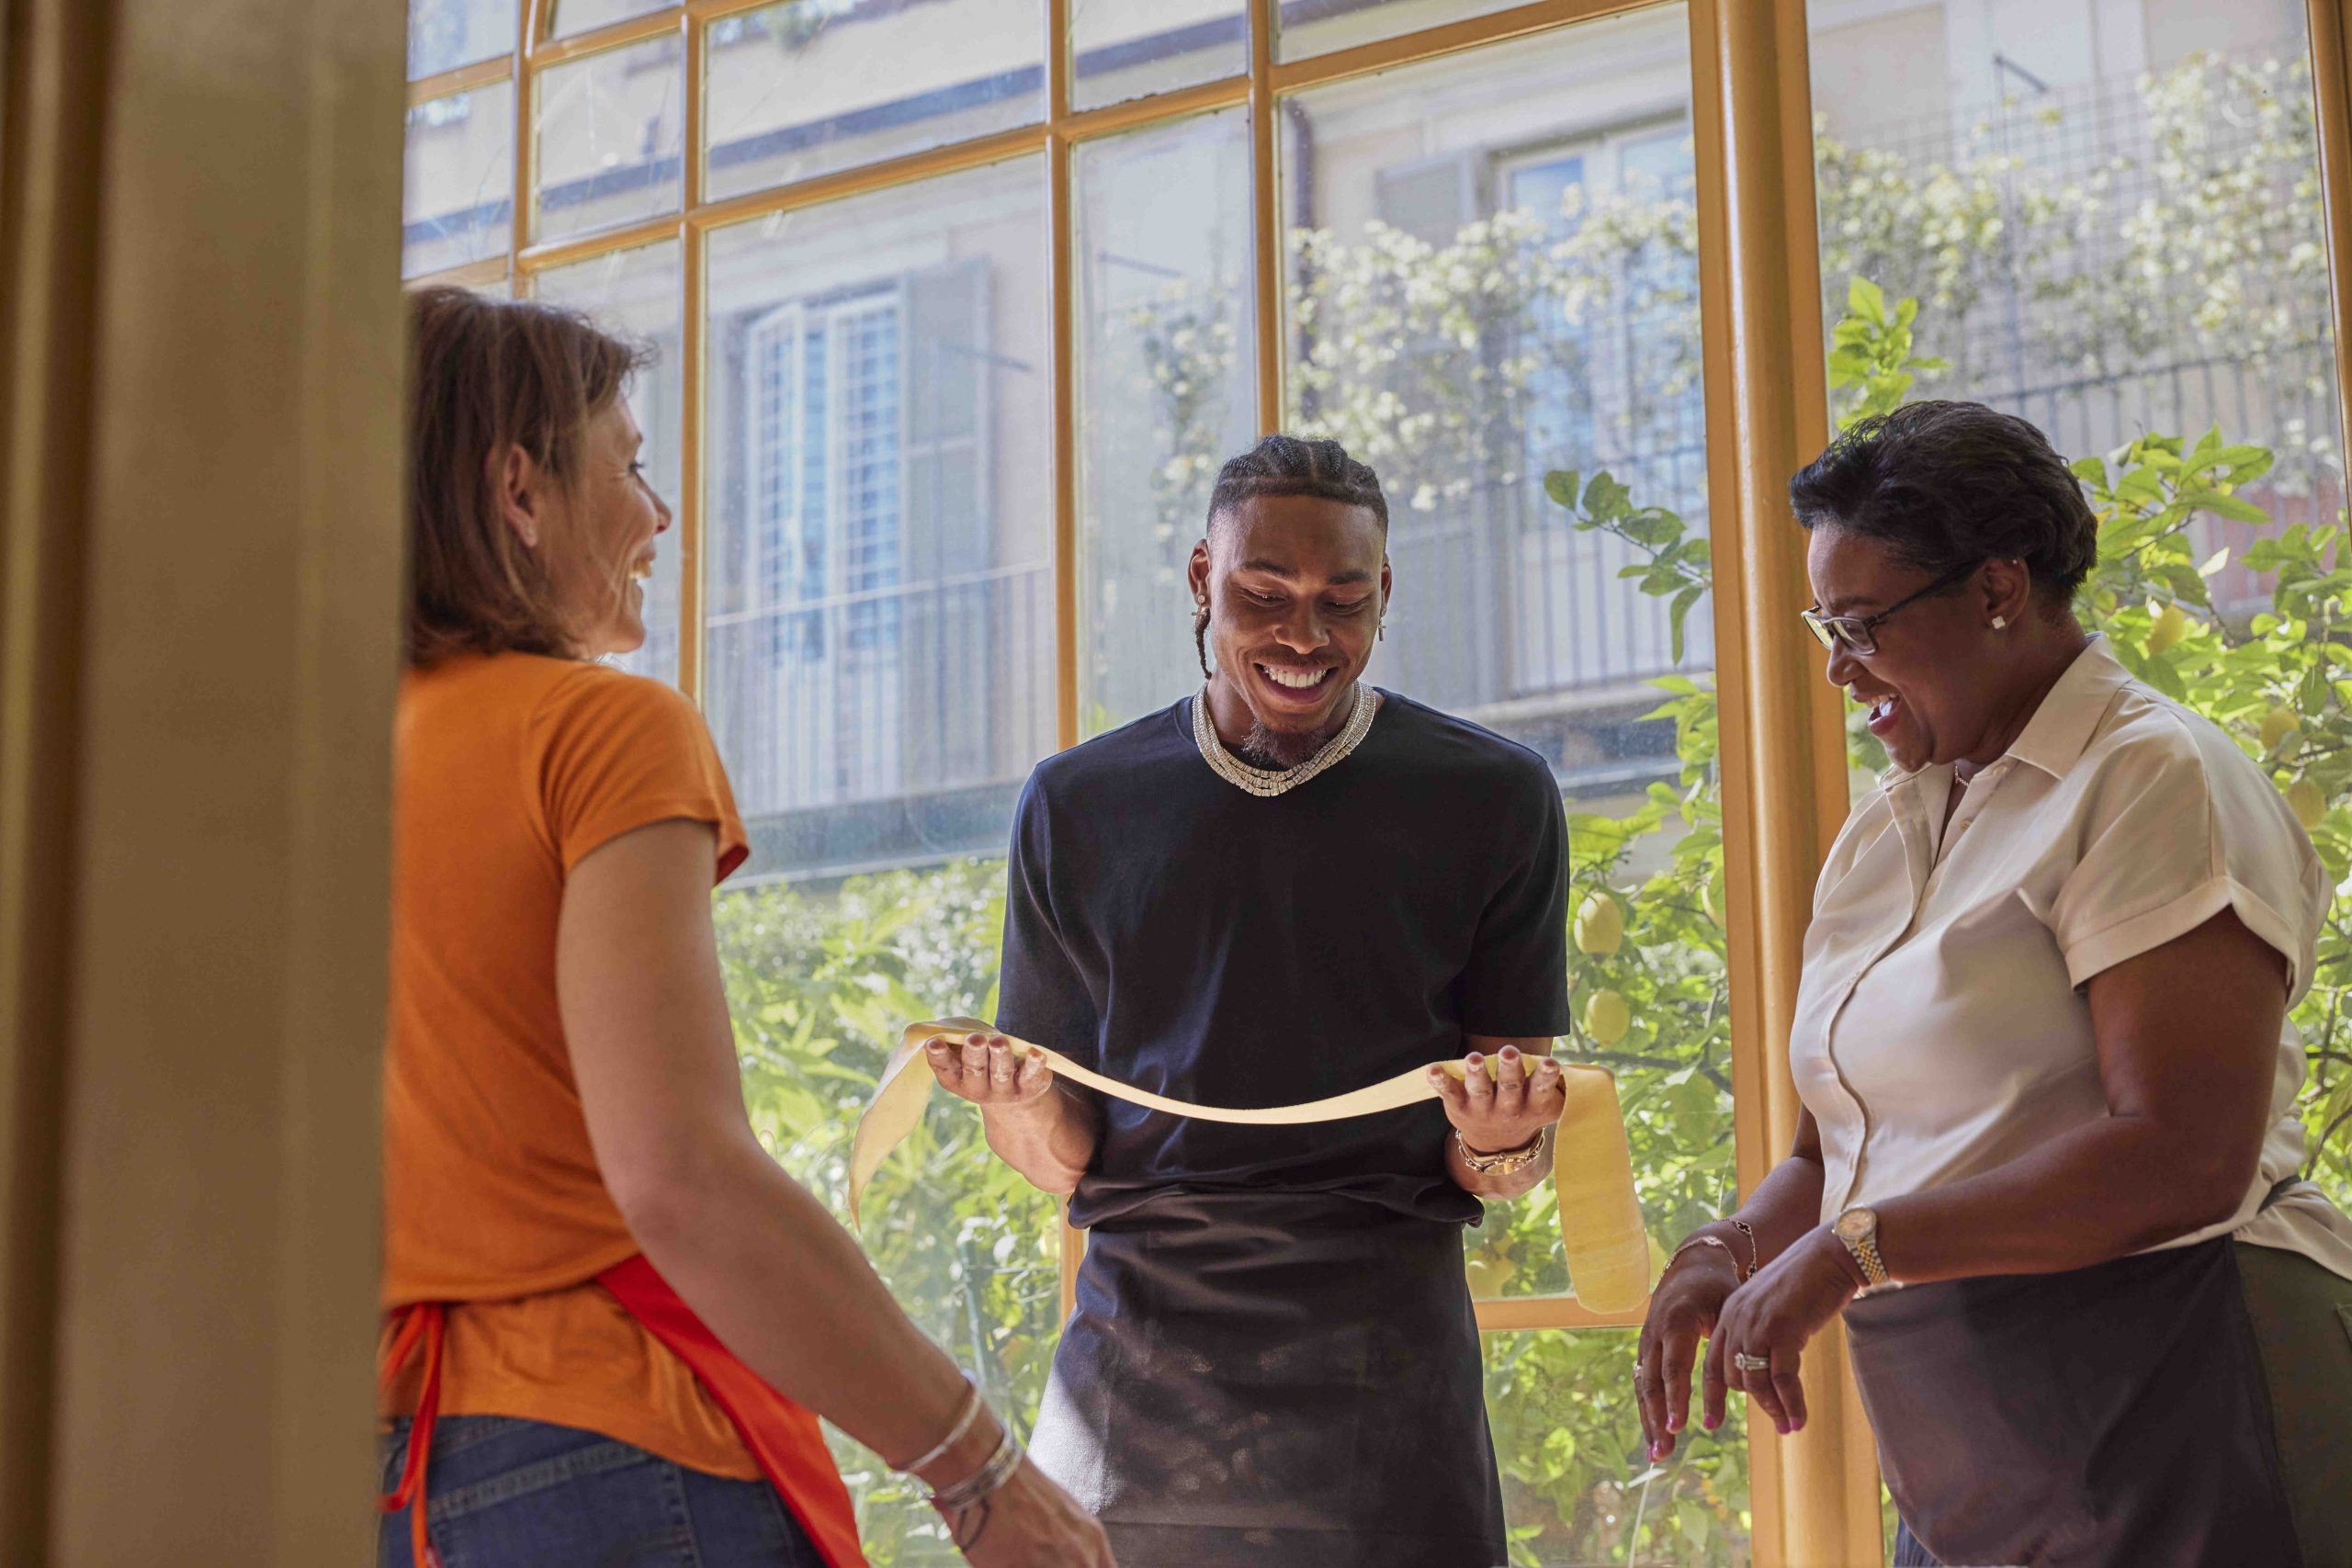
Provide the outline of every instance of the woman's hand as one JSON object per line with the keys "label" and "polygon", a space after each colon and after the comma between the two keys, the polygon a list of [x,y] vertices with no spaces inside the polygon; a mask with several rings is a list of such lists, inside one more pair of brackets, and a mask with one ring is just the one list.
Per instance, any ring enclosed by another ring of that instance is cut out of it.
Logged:
{"label": "woman's hand", "polygon": [[967,1561],[977,1568],[1115,1568],[1103,1529],[1024,1455],[1017,1471],[1001,1488],[948,1521]]}
{"label": "woman's hand", "polygon": [[1713,1334],[1726,1301],[1739,1289],[1738,1266],[1731,1253],[1722,1247],[1685,1243],[1685,1249],[1669,1265],[1652,1295],[1639,1339],[1634,1383],[1650,1460],[1655,1462],[1671,1455],[1688,1418],[1692,1373],[1701,1340]]}
{"label": "woman's hand", "polygon": [[[1800,1376],[1803,1348],[1860,1291],[1866,1280],[1844,1245],[1827,1226],[1816,1226],[1729,1297],[1711,1338],[1704,1377],[1705,1422],[1711,1429],[1723,1420],[1727,1390],[1745,1391],[1784,1436],[1802,1428],[1807,1416]],[[1744,1368],[1737,1359],[1743,1356],[1770,1365]]]}
{"label": "woman's hand", "polygon": [[1054,1075],[1041,1055],[1016,1054],[1008,1036],[976,1033],[958,1049],[944,1039],[934,1039],[925,1048],[926,1059],[940,1084],[953,1093],[991,1111],[1042,1100],[1052,1089]]}
{"label": "woman's hand", "polygon": [[1465,1076],[1458,1080],[1442,1066],[1432,1066],[1430,1073],[1449,1120],[1469,1149],[1484,1156],[1521,1148],[1562,1116],[1566,1100],[1564,1077],[1558,1062],[1547,1056],[1537,1059],[1532,1072],[1517,1046],[1507,1046],[1490,1058],[1474,1050],[1464,1059]]}

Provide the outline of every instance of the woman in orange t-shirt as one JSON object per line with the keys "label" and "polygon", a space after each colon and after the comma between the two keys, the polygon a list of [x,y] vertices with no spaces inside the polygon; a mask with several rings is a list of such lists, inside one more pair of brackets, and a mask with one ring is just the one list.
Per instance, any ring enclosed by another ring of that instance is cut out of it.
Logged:
{"label": "woman in orange t-shirt", "polygon": [[623,388],[636,355],[571,312],[433,288],[413,300],[407,661],[397,715],[392,979],[386,1085],[385,1567],[568,1568],[582,1563],[863,1568],[848,1500],[814,1419],[820,1414],[925,1483],[967,1560],[985,1568],[1109,1568],[1102,1531],[1035,1467],[949,1360],[913,1326],[826,1210],[768,1158],[748,1124],[717,962],[708,895],[747,852],[723,770],[696,710],[672,689],[594,661],[643,642],[641,586],[670,513],[643,480]]}

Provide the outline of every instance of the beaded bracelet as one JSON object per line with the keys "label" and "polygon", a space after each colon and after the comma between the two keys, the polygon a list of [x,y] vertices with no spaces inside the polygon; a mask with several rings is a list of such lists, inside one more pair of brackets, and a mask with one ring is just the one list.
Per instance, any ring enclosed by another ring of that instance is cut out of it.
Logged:
{"label": "beaded bracelet", "polygon": [[1760,1269],[1760,1245],[1754,1230],[1745,1222],[1736,1217],[1730,1217],[1727,1222],[1737,1229],[1749,1242],[1750,1258],[1745,1278],[1752,1280]]}

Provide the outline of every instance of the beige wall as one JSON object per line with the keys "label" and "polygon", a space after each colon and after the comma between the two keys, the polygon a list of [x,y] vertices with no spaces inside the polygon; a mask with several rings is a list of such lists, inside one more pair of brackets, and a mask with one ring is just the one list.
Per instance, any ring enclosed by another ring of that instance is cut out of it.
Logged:
{"label": "beige wall", "polygon": [[0,262],[6,341],[5,640],[0,651],[0,1190],[7,1228],[0,1350],[0,1561],[12,1565],[317,1565],[366,1561],[372,1529],[371,1367],[378,1249],[377,1131],[384,964],[389,751],[399,546],[401,7],[365,0],[6,0],[9,28],[31,45],[11,60]]}
{"label": "beige wall", "polygon": [[1842,136],[1894,124],[1926,126],[1949,114],[1961,126],[2021,83],[1995,70],[1994,56],[2004,54],[2052,88],[2080,87],[2094,82],[2128,84],[2143,72],[2166,68],[2197,50],[2238,53],[2298,48],[2305,33],[2300,0],[1815,0],[1809,7],[1815,103],[1832,133]]}

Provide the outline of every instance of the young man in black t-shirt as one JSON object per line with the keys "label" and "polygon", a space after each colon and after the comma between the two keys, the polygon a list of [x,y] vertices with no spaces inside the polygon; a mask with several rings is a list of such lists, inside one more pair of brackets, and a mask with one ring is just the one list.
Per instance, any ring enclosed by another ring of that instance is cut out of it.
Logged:
{"label": "young man in black t-shirt", "polygon": [[1564,1089],[1548,1044],[1567,1027],[1565,819],[1555,783],[1540,757],[1476,726],[1361,683],[1390,596],[1385,505],[1374,474],[1333,444],[1275,436],[1225,466],[1191,567],[1204,692],[1040,764],[1022,796],[1012,850],[999,1027],[1161,1096],[1233,1108],[1282,1105],[1345,1092],[1447,1055],[1471,1058],[1466,1083],[1434,1074],[1442,1100],[1343,1122],[1280,1128],[1208,1122],[1102,1100],[992,1039],[931,1049],[940,1081],[983,1107],[990,1146],[1092,1233],[1033,1447],[1041,1466],[1100,1514],[1124,1568],[1491,1568],[1508,1559],[1459,1233],[1488,1199],[1518,1196],[1546,1176]]}

